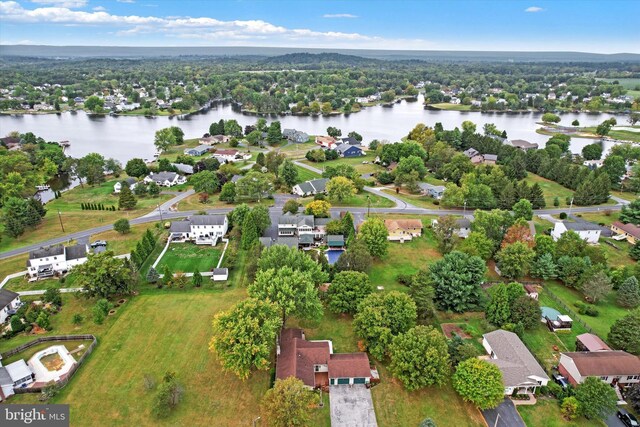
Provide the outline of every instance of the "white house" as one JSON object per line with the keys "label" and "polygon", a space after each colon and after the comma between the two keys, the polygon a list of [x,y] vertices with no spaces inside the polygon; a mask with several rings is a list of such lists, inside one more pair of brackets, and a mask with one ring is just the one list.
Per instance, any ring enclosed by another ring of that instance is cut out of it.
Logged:
{"label": "white house", "polygon": [[88,250],[86,245],[77,245],[65,247],[62,245],[55,245],[34,250],[29,253],[28,268],[28,273],[30,277],[44,278],[53,276],[56,274],[63,274],[69,271],[73,267],[87,261],[88,257]]}
{"label": "white house", "polygon": [[627,385],[640,382],[640,359],[636,356],[620,350],[603,350],[592,352],[587,351],[575,352],[561,353],[558,368],[560,374],[566,377],[571,384],[576,385],[582,383],[588,376],[594,376],[599,378],[609,384],[616,385],[620,384]]}
{"label": "white house", "polygon": [[446,188],[442,185],[434,185],[426,183],[419,183],[418,186],[420,187],[422,194],[430,196],[439,201],[442,197]]}
{"label": "white house", "polygon": [[23,388],[30,384],[34,381],[34,374],[23,359],[19,360],[3,367],[0,361],[0,401],[4,400],[14,394],[14,388]]}
{"label": "white house", "polygon": [[251,158],[251,154],[247,153],[243,154],[239,150],[235,149],[217,149],[213,155],[213,157],[217,158],[221,163],[228,162],[233,162],[237,161],[248,160]]}
{"label": "white house", "polygon": [[292,189],[292,193],[302,197],[324,193],[326,190],[326,185],[330,179],[324,178],[320,178],[322,179],[317,179],[303,182],[299,184],[294,185]]}
{"label": "white house", "polygon": [[215,246],[219,240],[227,233],[228,227],[228,221],[226,215],[220,214],[215,215],[197,215],[191,216],[188,220],[171,222],[170,230],[170,238],[174,241],[192,241],[198,244],[206,244]]}
{"label": "white house", "polygon": [[122,189],[122,184],[128,185],[128,187],[132,190],[134,190],[137,184],[137,180],[132,177],[130,177],[123,180],[124,181],[119,181],[114,184],[114,193],[120,193]]}
{"label": "white house", "polygon": [[153,174],[153,172],[143,179],[146,184],[154,182],[159,186],[170,187],[177,185],[183,184],[187,181],[185,177],[174,172],[168,172],[164,171]]}
{"label": "white house", "polygon": [[531,353],[520,339],[515,333],[503,330],[497,330],[483,335],[483,346],[490,357],[487,361],[497,366],[502,373],[504,386],[504,391],[505,395],[511,395],[514,391],[523,392],[535,392],[536,388],[540,386],[546,386],[550,379]]}
{"label": "white house", "polygon": [[585,221],[575,222],[564,222],[560,221],[555,223],[554,228],[551,233],[552,238],[557,241],[562,235],[569,230],[576,232],[580,237],[582,239],[591,244],[596,244],[599,240],[601,231],[600,227]]}
{"label": "white house", "polygon": [[14,314],[17,309],[22,305],[19,294],[5,289],[0,289],[0,325],[4,323],[9,316]]}

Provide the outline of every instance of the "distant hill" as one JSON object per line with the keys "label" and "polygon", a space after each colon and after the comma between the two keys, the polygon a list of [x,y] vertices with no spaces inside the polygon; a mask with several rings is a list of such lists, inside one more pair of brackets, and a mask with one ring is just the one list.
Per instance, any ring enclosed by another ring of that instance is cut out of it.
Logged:
{"label": "distant hill", "polygon": [[278,64],[315,65],[337,64],[356,65],[368,65],[379,60],[353,55],[347,55],[339,53],[309,53],[306,52],[302,53],[293,53],[266,58],[261,62],[272,65]]}
{"label": "distant hill", "polygon": [[73,46],[15,45],[0,45],[0,56],[42,57],[47,58],[79,58],[101,57],[106,58],[219,57],[258,57],[262,58],[281,57],[276,60],[286,64],[289,58],[306,59],[310,65],[319,59],[308,54],[339,54],[341,57],[329,56],[324,58],[356,62],[355,57],[382,60],[468,61],[515,62],[640,62],[640,54],[625,53],[603,54],[576,52],[502,52],[480,51],[437,51],[333,49],[287,48],[265,47],[159,47]]}

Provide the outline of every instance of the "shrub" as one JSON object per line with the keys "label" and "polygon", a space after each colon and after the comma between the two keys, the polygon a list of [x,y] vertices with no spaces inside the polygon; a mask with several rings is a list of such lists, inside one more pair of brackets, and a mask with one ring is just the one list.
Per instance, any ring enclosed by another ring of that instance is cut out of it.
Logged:
{"label": "shrub", "polygon": [[402,273],[398,275],[396,279],[399,283],[406,286],[410,285],[412,281],[413,275],[409,274]]}
{"label": "shrub", "polygon": [[563,212],[561,212],[559,216],[559,218],[563,220],[567,218],[567,213]]}
{"label": "shrub", "polygon": [[74,325],[78,325],[82,323],[84,319],[82,315],[78,313],[75,313],[72,318],[72,322]]}

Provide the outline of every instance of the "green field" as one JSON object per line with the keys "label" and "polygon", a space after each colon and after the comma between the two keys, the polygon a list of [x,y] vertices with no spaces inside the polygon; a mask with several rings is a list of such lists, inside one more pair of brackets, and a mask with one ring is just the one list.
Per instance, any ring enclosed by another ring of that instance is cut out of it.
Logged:
{"label": "green field", "polygon": [[203,272],[209,271],[217,266],[223,247],[221,243],[214,247],[207,245],[198,245],[186,242],[187,243],[174,243],[170,245],[167,251],[163,256],[155,269],[162,274],[166,265],[168,265],[174,273],[180,272],[191,273],[196,271]]}
{"label": "green field", "polygon": [[618,83],[626,89],[629,90],[634,89],[639,86],[640,86],[640,78],[599,78],[596,80],[600,80],[608,82],[618,81]]}
{"label": "green field", "polygon": [[[395,206],[395,202],[383,197],[367,192],[362,192],[356,194],[349,198],[341,202],[334,202],[329,200],[333,207],[365,207],[369,206],[372,208],[389,208]],[[298,198],[298,202],[303,206],[314,200],[313,196],[312,197]]]}
{"label": "green field", "polygon": [[530,185],[538,183],[542,189],[544,196],[545,203],[547,208],[554,208],[553,202],[555,197],[558,197],[560,203],[559,207],[570,206],[566,202],[566,198],[573,196],[573,191],[555,182],[532,173],[527,173],[527,177],[523,180]]}
{"label": "green field", "polygon": [[471,109],[471,105],[456,104],[446,103],[438,103],[436,104],[430,104],[430,108],[431,107],[441,110],[456,111],[470,111]]}
{"label": "green field", "polygon": [[319,174],[310,170],[297,165],[294,165],[296,168],[298,172],[298,178],[297,182],[299,183],[307,181],[316,179],[321,178],[321,174]]}
{"label": "green field", "polygon": [[321,170],[325,167],[330,166],[334,166],[338,164],[346,164],[351,165],[361,174],[380,172],[386,170],[381,166],[373,163],[375,156],[373,153],[368,153],[364,156],[341,158],[320,163],[316,163],[305,159],[300,161],[301,162]]}
{"label": "green field", "polygon": [[602,421],[593,419],[589,420],[583,417],[581,417],[573,421],[566,421],[563,417],[560,411],[560,407],[558,403],[555,399],[540,399],[539,397],[537,404],[529,406],[525,405],[517,406],[518,411],[522,417],[526,425],[532,427],[601,427],[606,426]]}

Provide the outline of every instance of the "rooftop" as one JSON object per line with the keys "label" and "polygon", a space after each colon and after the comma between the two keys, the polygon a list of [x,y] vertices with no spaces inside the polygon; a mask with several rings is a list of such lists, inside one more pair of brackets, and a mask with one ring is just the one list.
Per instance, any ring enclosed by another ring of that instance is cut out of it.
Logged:
{"label": "rooftop", "polygon": [[582,376],[596,376],[619,375],[640,375],[640,359],[633,355],[623,351],[605,350],[606,351],[586,352],[570,352],[562,354],[572,359]]}
{"label": "rooftop", "polygon": [[423,225],[421,220],[417,219],[388,219],[384,221],[386,228],[390,231],[395,231],[401,229],[422,229]]}
{"label": "rooftop", "polygon": [[636,238],[640,238],[640,227],[634,225],[630,223],[626,224],[625,224],[621,222],[617,221],[612,224],[612,225],[622,230],[628,234]]}
{"label": "rooftop", "polygon": [[5,289],[0,289],[0,309],[4,309],[6,307],[14,300],[18,297],[19,297],[19,294],[9,290]]}
{"label": "rooftop", "polygon": [[612,350],[601,338],[594,334],[588,333],[583,334],[579,335],[575,339],[579,340],[588,351],[593,351]]}
{"label": "rooftop", "polygon": [[587,222],[589,221],[569,222],[565,221],[563,223],[567,230],[582,231],[598,231],[601,229],[598,225]]}
{"label": "rooftop", "polygon": [[64,246],[60,244],[52,246],[44,247],[34,250],[29,253],[29,259],[36,259],[43,258],[60,255],[64,254]]}
{"label": "rooftop", "polygon": [[226,215],[222,214],[211,214],[209,215],[194,215],[190,217],[190,221],[191,225],[224,225],[226,220]]}
{"label": "rooftop", "polygon": [[80,244],[75,245],[66,247],[65,254],[66,252],[66,261],[72,260],[79,259],[87,257],[87,249],[86,245]]}
{"label": "rooftop", "polygon": [[488,361],[497,365],[503,373],[503,381],[506,387],[510,387],[529,382],[531,382],[530,376],[548,379],[547,374],[521,340],[515,333],[502,330],[497,330],[482,336],[488,342],[497,359],[489,359]]}

